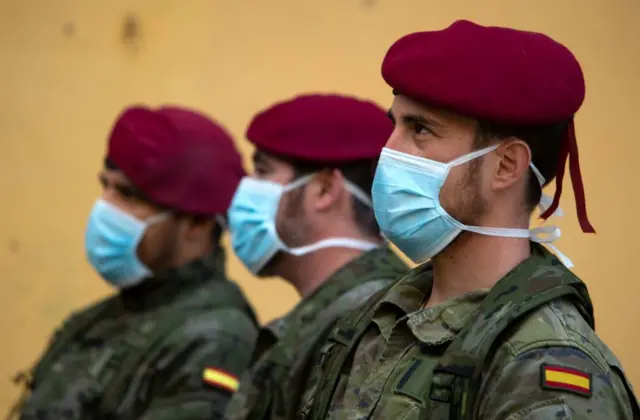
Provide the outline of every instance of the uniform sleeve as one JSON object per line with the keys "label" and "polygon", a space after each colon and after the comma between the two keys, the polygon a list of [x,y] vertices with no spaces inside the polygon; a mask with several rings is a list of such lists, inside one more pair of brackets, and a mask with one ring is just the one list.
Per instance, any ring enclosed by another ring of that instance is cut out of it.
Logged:
{"label": "uniform sleeve", "polygon": [[226,420],[242,420],[248,418],[261,396],[264,396],[270,393],[263,388],[259,390],[254,384],[254,376],[255,372],[252,370],[246,370],[242,377],[238,391],[232,397],[226,407],[224,416],[222,417]]}
{"label": "uniform sleeve", "polygon": [[[105,309],[111,297],[73,313],[50,335],[44,351],[38,362],[27,371],[21,373],[27,375],[23,378],[28,381],[32,374],[32,389],[24,389],[21,396],[12,408],[21,420],[78,420],[91,418],[82,400],[92,394],[92,383],[82,376],[78,378],[67,376],[65,381],[52,379],[45,373],[43,377],[40,369],[47,372],[54,363],[60,363],[60,355],[68,352],[63,351],[56,352],[54,357],[52,353],[58,344],[63,349],[71,346],[72,341],[71,336],[75,328],[85,325]],[[57,372],[69,375],[68,370],[64,364]],[[41,366],[49,357],[53,358],[46,363],[46,367]],[[23,383],[22,386],[28,387],[28,383]],[[73,356],[73,352],[69,352]]]}
{"label": "uniform sleeve", "polygon": [[139,418],[146,420],[181,420],[218,419],[222,417],[226,405],[237,388],[238,379],[249,364],[257,332],[255,326],[246,314],[236,309],[226,309],[195,318],[190,318],[184,326],[170,337],[161,357],[154,364],[149,382],[149,403]]}
{"label": "uniform sleeve", "polygon": [[572,347],[547,347],[531,349],[515,355],[509,351],[499,352],[491,368],[480,397],[479,420],[545,420],[549,419],[612,420],[629,420],[633,418],[627,393],[621,378],[606,365],[602,366],[580,349]]}

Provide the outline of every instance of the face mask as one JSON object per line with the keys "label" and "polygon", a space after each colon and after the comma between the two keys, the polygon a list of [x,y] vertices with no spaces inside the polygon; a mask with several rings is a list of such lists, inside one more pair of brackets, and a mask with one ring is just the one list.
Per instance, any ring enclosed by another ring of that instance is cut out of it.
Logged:
{"label": "face mask", "polygon": [[[228,213],[229,225],[232,245],[236,254],[249,270],[256,274],[280,251],[299,256],[311,253],[323,248],[338,247],[357,249],[365,251],[373,249],[380,245],[371,242],[342,237],[328,238],[306,246],[295,248],[288,248],[278,236],[275,222],[280,200],[283,194],[305,185],[311,180],[312,175],[308,175],[285,186],[277,183],[246,177],[242,180],[235,194]],[[354,185],[347,182],[346,187],[350,193],[367,205],[371,206],[371,202],[366,195]]]}
{"label": "face mask", "polygon": [[[573,265],[570,260],[550,244],[560,236],[560,230],[554,226],[545,226],[530,230],[524,229],[471,226],[460,223],[447,213],[440,203],[439,198],[440,192],[451,168],[471,161],[495,150],[497,145],[467,154],[448,163],[443,163],[384,148],[381,154],[373,183],[372,192],[375,216],[382,232],[404,253],[416,263],[423,262],[439,253],[447,246],[464,230],[485,235],[507,237],[528,238],[535,242],[548,244],[556,253],[561,261],[569,267]],[[544,196],[539,206],[544,210],[550,205],[551,197]],[[544,185],[544,179],[536,168],[531,165],[540,185]],[[555,215],[561,215],[561,211],[556,211]]]}
{"label": "face mask", "polygon": [[96,203],[91,213],[85,235],[85,244],[87,256],[91,264],[105,280],[114,286],[120,288],[130,287],[139,283],[145,278],[153,274],[139,259],[137,255],[137,248],[149,226],[167,218],[167,214],[156,215],[144,221],[139,220],[100,198]]}

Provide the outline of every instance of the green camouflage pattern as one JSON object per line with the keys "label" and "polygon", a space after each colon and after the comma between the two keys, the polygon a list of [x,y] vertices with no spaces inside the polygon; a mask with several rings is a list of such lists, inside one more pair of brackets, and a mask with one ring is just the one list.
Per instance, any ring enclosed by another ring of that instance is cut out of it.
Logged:
{"label": "green camouflage pattern", "polygon": [[220,368],[238,377],[249,365],[252,347],[257,335],[257,325],[253,311],[237,286],[226,279],[224,272],[224,256],[219,253],[168,271],[72,315],[55,334],[48,349],[31,373],[30,393],[18,410],[19,418],[24,420],[145,419],[161,420],[202,419],[220,418],[230,395],[228,391],[206,385],[202,380],[204,367]]}
{"label": "green camouflage pattern", "polygon": [[[452,419],[450,400],[455,391],[440,395],[436,392],[445,389],[442,373],[434,374],[434,369],[441,364],[452,344],[461,333],[468,347],[475,343],[480,348],[491,331],[483,327],[504,316],[518,296],[526,298],[536,295],[550,280],[559,276],[577,280],[558,260],[539,246],[533,246],[533,255],[494,287],[493,302],[487,300],[488,290],[477,290],[430,308],[422,308],[432,284],[432,271],[428,265],[419,266],[397,283],[375,304],[369,303],[370,316],[361,316],[356,324],[361,336],[354,349],[352,363],[343,365],[339,379],[329,371],[329,360],[348,348],[331,341],[324,345],[301,402],[297,419]],[[633,391],[627,392],[627,381],[615,356],[597,336],[589,323],[591,310],[588,295],[584,286],[585,295],[581,305],[564,298],[542,305],[525,315],[519,323],[511,326],[491,350],[488,362],[481,371],[477,402],[464,418],[488,420],[509,419],[634,419],[633,408],[638,405]],[[591,393],[587,395],[564,389],[553,389],[543,386],[542,368],[548,365],[591,374]],[[326,395],[330,402],[325,416],[316,408]],[[495,309],[489,313],[480,311],[482,305]],[[469,364],[465,359],[449,359],[463,362],[462,368]],[[336,382],[336,389],[328,388]]]}
{"label": "green camouflage pattern", "polygon": [[252,419],[293,419],[297,410],[301,389],[309,369],[316,361],[318,350],[329,329],[341,315],[361,304],[380,289],[386,287],[409,270],[408,266],[394,253],[385,246],[363,254],[343,267],[319,287],[315,292],[304,299],[287,315],[270,323],[261,330],[257,343],[253,367],[243,375],[239,391],[234,396],[227,408],[225,418],[231,420]]}

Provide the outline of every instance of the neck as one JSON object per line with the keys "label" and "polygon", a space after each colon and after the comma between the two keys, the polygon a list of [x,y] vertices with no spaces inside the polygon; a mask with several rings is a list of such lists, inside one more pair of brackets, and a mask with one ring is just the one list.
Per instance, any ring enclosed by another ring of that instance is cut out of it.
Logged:
{"label": "neck", "polygon": [[362,255],[363,251],[349,248],[325,248],[306,255],[300,256],[286,255],[279,261],[278,274],[291,284],[298,292],[301,297],[304,298],[310,295],[342,267]]}
{"label": "neck", "polygon": [[430,307],[469,292],[480,289],[489,289],[516,266],[530,256],[530,244],[528,239],[497,237],[464,232],[443,251],[432,259],[434,271],[434,281],[431,294],[426,305]]}
{"label": "neck", "polygon": [[214,252],[215,248],[210,240],[205,243],[200,243],[193,246],[183,248],[176,256],[173,262],[172,267],[180,267],[189,263],[196,260],[202,259]]}

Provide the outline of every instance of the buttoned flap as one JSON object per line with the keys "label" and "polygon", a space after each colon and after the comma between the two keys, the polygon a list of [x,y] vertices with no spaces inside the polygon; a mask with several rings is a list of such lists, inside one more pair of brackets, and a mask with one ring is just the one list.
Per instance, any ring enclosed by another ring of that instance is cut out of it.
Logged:
{"label": "buttoned flap", "polygon": [[438,359],[434,357],[411,357],[410,359],[400,364],[394,372],[394,387],[393,391],[394,397],[397,395],[413,399],[418,402],[423,406],[426,404],[433,375],[433,371],[438,363]]}
{"label": "buttoned flap", "polygon": [[426,408],[433,371],[437,364],[437,358],[419,356],[405,357],[400,361],[391,374],[376,409],[375,418],[412,420],[420,418]]}

